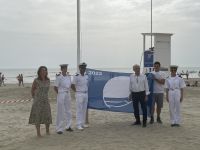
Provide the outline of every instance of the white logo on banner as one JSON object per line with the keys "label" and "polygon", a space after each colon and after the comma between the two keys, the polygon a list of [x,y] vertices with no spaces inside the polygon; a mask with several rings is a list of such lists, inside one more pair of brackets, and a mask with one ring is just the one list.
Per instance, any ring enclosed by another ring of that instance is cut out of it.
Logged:
{"label": "white logo on banner", "polygon": [[127,105],[133,102],[129,101],[128,102],[129,90],[129,86],[130,78],[126,76],[117,76],[119,77],[115,77],[109,80],[108,81],[105,85],[103,91],[103,99],[106,106],[110,108],[113,107],[122,107]]}

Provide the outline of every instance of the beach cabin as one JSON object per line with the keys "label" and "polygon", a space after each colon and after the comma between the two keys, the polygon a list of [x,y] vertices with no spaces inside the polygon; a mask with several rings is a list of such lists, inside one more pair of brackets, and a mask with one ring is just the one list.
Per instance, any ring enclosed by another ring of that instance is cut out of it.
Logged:
{"label": "beach cabin", "polygon": [[153,68],[153,64],[155,61],[159,61],[161,64],[161,70],[164,71],[169,71],[169,67],[171,64],[171,36],[174,34],[170,33],[152,33],[152,49],[149,43],[151,42],[147,43],[151,37],[151,33],[141,33],[143,36],[143,48],[144,72],[151,72]]}

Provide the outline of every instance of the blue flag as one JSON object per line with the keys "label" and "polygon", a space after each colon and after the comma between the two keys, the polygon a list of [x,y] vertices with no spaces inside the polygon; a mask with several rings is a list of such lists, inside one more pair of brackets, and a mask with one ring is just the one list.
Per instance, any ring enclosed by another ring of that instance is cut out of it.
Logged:
{"label": "blue flag", "polygon": [[[129,90],[130,74],[132,73],[125,73],[113,72],[90,69],[87,69],[86,71],[89,77],[88,101],[88,108],[95,109],[110,111],[121,112],[125,112],[132,113],[133,111],[133,106],[132,101],[128,100],[129,94]],[[151,106],[152,98],[153,82],[151,73],[147,77],[151,94],[148,97],[148,111]]]}
{"label": "blue flag", "polygon": [[151,51],[148,50],[144,52],[144,67],[153,67],[153,65],[154,53],[155,52]]}

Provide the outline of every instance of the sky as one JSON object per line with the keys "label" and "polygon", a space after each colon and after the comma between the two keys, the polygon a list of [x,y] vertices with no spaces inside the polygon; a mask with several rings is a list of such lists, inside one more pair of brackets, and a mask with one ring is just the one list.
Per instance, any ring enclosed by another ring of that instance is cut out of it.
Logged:
{"label": "sky", "polygon": [[[67,63],[72,68],[76,67],[77,57],[77,47],[76,40],[77,36],[76,25],[76,0],[0,0],[0,69],[13,68],[37,68],[42,65],[52,68],[56,68],[60,64]],[[150,0],[81,0],[81,51],[82,61],[86,62],[89,67],[100,68],[127,68],[136,63],[140,63],[143,48],[142,33],[150,32]],[[199,61],[200,51],[200,0],[153,0],[153,32],[164,33],[173,33],[171,47],[171,63],[186,67],[200,67]],[[146,43],[150,43],[149,39]]]}

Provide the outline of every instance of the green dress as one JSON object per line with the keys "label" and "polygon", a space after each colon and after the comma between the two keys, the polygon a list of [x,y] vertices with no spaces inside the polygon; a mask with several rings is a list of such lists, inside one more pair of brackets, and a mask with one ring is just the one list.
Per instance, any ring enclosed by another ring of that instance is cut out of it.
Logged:
{"label": "green dress", "polygon": [[36,84],[36,88],[33,100],[33,102],[32,106],[29,120],[29,124],[34,124],[32,125],[41,124],[52,124],[52,120],[51,111],[50,105],[48,99],[48,93],[50,85],[50,81],[48,80],[42,81],[38,79],[35,79]]}

